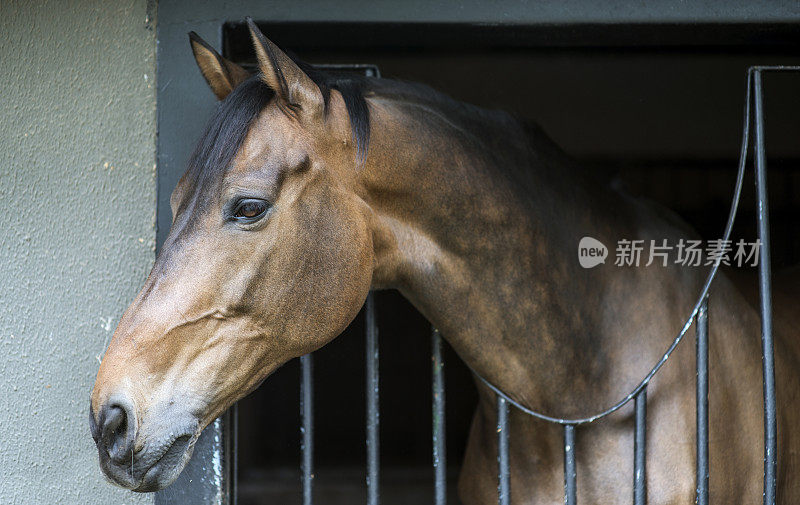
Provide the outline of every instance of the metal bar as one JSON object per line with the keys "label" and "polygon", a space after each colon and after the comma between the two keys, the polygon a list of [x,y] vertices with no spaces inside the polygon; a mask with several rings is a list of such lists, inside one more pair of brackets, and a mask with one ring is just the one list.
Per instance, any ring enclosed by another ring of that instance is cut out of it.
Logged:
{"label": "metal bar", "polygon": [[775,381],[772,324],[771,284],[768,203],[767,190],[764,119],[761,70],[756,69],[754,73],[755,123],[755,163],[758,219],[758,232],[760,243],[759,278],[762,339],[762,348],[764,407],[764,483],[763,504],[768,505],[776,504],[777,438]]}
{"label": "metal bar", "polygon": [[237,505],[238,501],[238,462],[236,456],[238,452],[238,402],[229,409],[229,414],[224,423],[225,438],[224,461],[229,462],[226,469],[227,481],[225,496],[223,503],[225,505]]}
{"label": "metal bar", "polygon": [[510,505],[510,483],[509,460],[508,408],[508,404],[504,397],[497,395],[497,423],[498,445],[498,501],[499,505]]}
{"label": "metal bar", "polygon": [[446,505],[446,434],[445,411],[445,399],[444,366],[441,354],[442,341],[439,331],[435,327],[432,331],[432,428],[433,462],[435,481],[435,505]]}
{"label": "metal bar", "polygon": [[367,490],[367,505],[379,505],[379,499],[379,369],[378,333],[374,302],[374,294],[370,292],[366,301],[366,357],[367,429],[367,474],[366,478]]}
{"label": "metal bar", "polygon": [[696,316],[696,366],[697,370],[696,383],[696,496],[695,504],[700,505],[707,505],[709,498],[709,427],[708,394],[708,298],[706,296]]}
{"label": "metal bar", "polygon": [[307,354],[300,357],[301,367],[301,417],[302,421],[301,428],[301,445],[302,459],[301,463],[302,479],[302,505],[313,505],[313,483],[314,475],[313,460],[314,452],[313,423],[313,354]]}
{"label": "metal bar", "polygon": [[576,505],[577,501],[576,482],[575,443],[575,426],[570,424],[564,425],[564,453],[565,505]]}
{"label": "metal bar", "polygon": [[646,420],[647,390],[645,387],[635,398],[635,427],[634,450],[634,470],[633,483],[634,505],[646,505],[647,501],[646,478]]}

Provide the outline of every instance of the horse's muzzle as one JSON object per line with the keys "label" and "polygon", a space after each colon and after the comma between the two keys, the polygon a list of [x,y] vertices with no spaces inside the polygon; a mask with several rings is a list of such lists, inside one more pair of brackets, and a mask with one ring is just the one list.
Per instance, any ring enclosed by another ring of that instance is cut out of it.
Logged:
{"label": "horse's muzzle", "polygon": [[179,474],[190,457],[196,439],[197,423],[194,419],[185,419],[185,423],[177,421],[184,417],[174,412],[165,412],[158,417],[159,421],[149,423],[149,433],[137,446],[136,441],[142,434],[132,403],[121,397],[113,397],[108,402],[99,408],[97,417],[90,408],[90,429],[98,449],[100,465],[105,475],[114,483],[128,489],[139,492],[149,492],[161,489],[172,483]]}

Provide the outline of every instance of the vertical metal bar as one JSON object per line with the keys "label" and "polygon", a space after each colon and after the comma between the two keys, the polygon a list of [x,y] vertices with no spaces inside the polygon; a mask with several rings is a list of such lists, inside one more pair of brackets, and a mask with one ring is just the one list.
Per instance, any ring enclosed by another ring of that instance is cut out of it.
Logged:
{"label": "vertical metal bar", "polygon": [[367,404],[367,474],[366,478],[367,488],[367,505],[379,505],[379,499],[379,369],[378,333],[374,302],[374,294],[370,292],[366,301],[366,371],[367,377],[366,382]]}
{"label": "vertical metal bar", "polygon": [[577,500],[576,491],[576,479],[575,448],[575,426],[568,424],[564,426],[564,450],[565,494],[565,505],[576,505]]}
{"label": "vertical metal bar", "polygon": [[306,354],[300,358],[301,366],[301,416],[302,420],[301,431],[301,445],[302,459],[301,463],[302,479],[302,505],[313,505],[313,481],[314,477],[313,458],[314,453],[313,422],[313,354]]}
{"label": "vertical metal bar", "polygon": [[647,389],[643,388],[635,397],[635,427],[634,450],[634,470],[633,483],[634,505],[646,505],[647,501],[646,480],[646,421]]}
{"label": "vertical metal bar", "polygon": [[441,353],[442,346],[440,332],[434,328],[432,332],[432,428],[433,462],[435,481],[435,505],[446,505],[446,436],[445,413],[445,390],[443,364]]}
{"label": "vertical metal bar", "polygon": [[709,428],[708,395],[708,298],[707,295],[701,305],[696,317],[696,365],[697,369],[696,386],[696,505],[707,505],[709,498]]}
{"label": "vertical metal bar", "polygon": [[508,405],[506,399],[499,395],[497,397],[497,422],[498,444],[498,501],[499,505],[510,505],[510,484],[509,461]]}
{"label": "vertical metal bar", "polygon": [[236,456],[238,452],[238,402],[229,409],[228,414],[224,422],[225,439],[224,440],[224,461],[228,462],[226,470],[226,483],[223,502],[224,505],[237,505],[238,499],[238,462]]}
{"label": "vertical metal bar", "polygon": [[754,72],[755,122],[755,163],[758,219],[758,233],[760,242],[759,277],[762,341],[762,349],[764,405],[764,485],[763,504],[772,505],[776,502],[777,439],[776,406],[772,320],[769,223],[767,189],[764,120],[761,72],[757,68]]}

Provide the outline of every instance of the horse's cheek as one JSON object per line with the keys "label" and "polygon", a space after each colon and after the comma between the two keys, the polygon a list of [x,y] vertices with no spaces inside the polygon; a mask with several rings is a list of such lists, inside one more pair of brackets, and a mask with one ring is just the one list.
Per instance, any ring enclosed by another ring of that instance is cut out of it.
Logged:
{"label": "horse's cheek", "polygon": [[338,213],[329,225],[332,229],[327,235],[333,239],[326,249],[325,268],[327,274],[325,281],[317,283],[317,289],[324,285],[330,305],[326,310],[332,326],[333,336],[337,335],[355,318],[362,306],[370,289],[372,272],[372,243],[366,220],[361,212],[361,207],[355,202],[347,201],[347,205]]}

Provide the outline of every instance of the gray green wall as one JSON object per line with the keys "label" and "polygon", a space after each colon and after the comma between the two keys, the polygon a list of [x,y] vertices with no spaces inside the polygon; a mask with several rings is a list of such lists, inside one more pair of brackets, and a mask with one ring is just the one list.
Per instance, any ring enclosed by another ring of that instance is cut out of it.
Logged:
{"label": "gray green wall", "polygon": [[108,484],[102,476],[88,428],[89,395],[103,350],[123,310],[142,284],[154,258],[155,230],[155,3],[144,0],[79,2],[51,1],[18,2],[5,0],[0,3],[0,278],[0,500],[4,504],[152,504],[152,495],[137,495]]}

